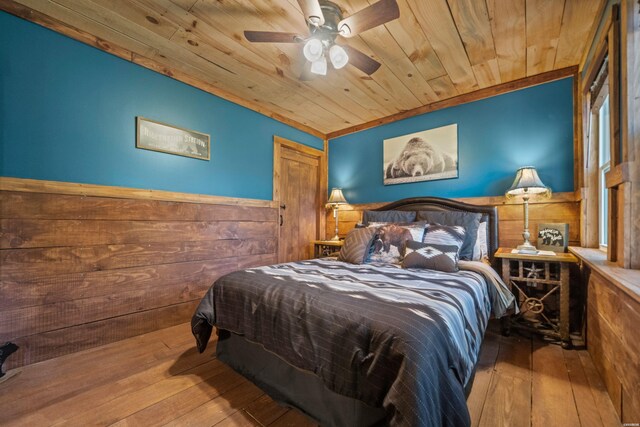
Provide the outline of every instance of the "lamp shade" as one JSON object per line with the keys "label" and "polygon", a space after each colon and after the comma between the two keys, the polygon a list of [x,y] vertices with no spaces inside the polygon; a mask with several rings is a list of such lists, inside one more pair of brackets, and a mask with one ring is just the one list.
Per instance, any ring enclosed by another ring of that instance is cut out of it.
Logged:
{"label": "lamp shade", "polygon": [[329,56],[332,64],[335,69],[340,69],[344,67],[348,62],[349,58],[345,50],[341,46],[333,44],[329,51]]}
{"label": "lamp shade", "polygon": [[327,71],[327,62],[325,57],[321,56],[320,58],[312,62],[311,65],[310,71],[315,74],[324,75],[326,75]]}
{"label": "lamp shade", "polygon": [[513,183],[506,193],[507,196],[513,196],[527,194],[549,193],[550,189],[543,184],[538,175],[536,169],[532,166],[526,166],[518,169]]}
{"label": "lamp shade", "polygon": [[329,198],[328,200],[328,204],[335,205],[347,204],[347,202],[340,188],[333,188]]}
{"label": "lamp shade", "polygon": [[318,60],[323,54],[324,49],[323,44],[321,40],[316,38],[312,38],[306,42],[303,49],[303,53],[306,59],[312,62]]}

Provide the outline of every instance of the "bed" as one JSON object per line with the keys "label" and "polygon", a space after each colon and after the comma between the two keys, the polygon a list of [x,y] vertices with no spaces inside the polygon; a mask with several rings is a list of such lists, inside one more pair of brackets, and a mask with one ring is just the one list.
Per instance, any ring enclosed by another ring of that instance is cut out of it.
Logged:
{"label": "bed", "polygon": [[[480,262],[460,262],[460,271],[455,273],[401,268],[396,265],[373,263],[352,265],[331,257],[256,268],[235,272],[220,278],[204,296],[192,320],[192,328],[199,351],[204,351],[215,325],[218,336],[216,352],[218,358],[255,383],[276,400],[299,409],[323,425],[349,426],[398,425],[425,426],[464,426],[470,423],[466,400],[473,378],[483,336],[490,316],[502,316],[514,300],[490,265]],[[497,247],[497,213],[494,207],[475,206],[447,199],[427,197],[400,200],[375,210],[381,212],[474,212],[484,224],[489,263]]]}

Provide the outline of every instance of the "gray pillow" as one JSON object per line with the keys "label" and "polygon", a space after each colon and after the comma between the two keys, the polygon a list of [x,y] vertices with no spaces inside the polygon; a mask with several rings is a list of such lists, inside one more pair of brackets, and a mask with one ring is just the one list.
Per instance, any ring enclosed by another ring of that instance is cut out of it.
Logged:
{"label": "gray pillow", "polygon": [[415,221],[416,217],[416,211],[399,211],[395,210],[383,211],[375,211],[365,210],[363,213],[363,222],[366,226],[370,222],[400,223],[409,223]]}
{"label": "gray pillow", "polygon": [[459,246],[453,245],[441,245],[425,243],[413,241],[406,242],[406,252],[402,264],[402,268],[415,268],[436,270],[446,272],[456,272],[459,270],[458,265],[458,254]]}
{"label": "gray pillow", "polygon": [[460,253],[460,259],[465,260],[473,260],[473,251],[477,237],[478,229],[482,214],[478,213],[454,211],[418,211],[417,216],[417,220],[425,220],[431,223],[453,226],[462,226],[466,232],[464,241]]}
{"label": "gray pillow", "polygon": [[343,245],[338,256],[338,260],[354,264],[361,264],[365,262],[369,255],[369,250],[372,245],[373,240],[376,235],[377,229],[375,228],[356,228],[348,232]]}

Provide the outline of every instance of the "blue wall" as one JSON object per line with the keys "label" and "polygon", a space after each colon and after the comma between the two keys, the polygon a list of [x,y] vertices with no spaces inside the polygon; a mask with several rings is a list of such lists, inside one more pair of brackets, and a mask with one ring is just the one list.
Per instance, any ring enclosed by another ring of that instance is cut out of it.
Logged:
{"label": "blue wall", "polygon": [[[322,140],[252,111],[8,14],[0,11],[0,176],[4,176],[143,188],[270,200],[272,196],[273,134],[317,148],[323,148]],[[211,135],[211,161],[206,161],[145,150],[135,148],[135,116],[141,116],[206,133]]]}
{"label": "blue wall", "polygon": [[[555,192],[573,191],[573,122],[572,77],[474,102],[429,113],[331,140],[329,144],[329,188],[342,187],[349,203],[381,202],[420,196],[465,197],[502,195],[511,184],[518,166],[535,165],[542,181]],[[454,179],[383,186],[383,140],[394,137],[451,124],[458,123],[459,177]]]}

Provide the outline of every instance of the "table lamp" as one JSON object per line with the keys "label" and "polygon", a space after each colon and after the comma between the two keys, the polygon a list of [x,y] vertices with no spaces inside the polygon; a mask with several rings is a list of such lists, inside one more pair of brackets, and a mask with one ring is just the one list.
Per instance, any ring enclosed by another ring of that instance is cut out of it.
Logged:
{"label": "table lamp", "polygon": [[338,228],[338,213],[339,205],[348,204],[340,188],[333,188],[327,203],[327,206],[330,206],[333,210],[333,215],[335,219],[335,236],[330,240],[336,241],[340,240],[338,233],[339,229]]}
{"label": "table lamp", "polygon": [[538,175],[534,166],[526,166],[518,169],[516,175],[515,179],[512,185],[505,194],[508,199],[519,195],[523,196],[524,222],[524,229],[523,233],[524,243],[517,247],[518,252],[524,254],[535,254],[539,251],[529,242],[530,236],[528,224],[528,203],[530,194],[540,194],[545,193],[548,197],[551,193],[551,190],[543,184]]}

